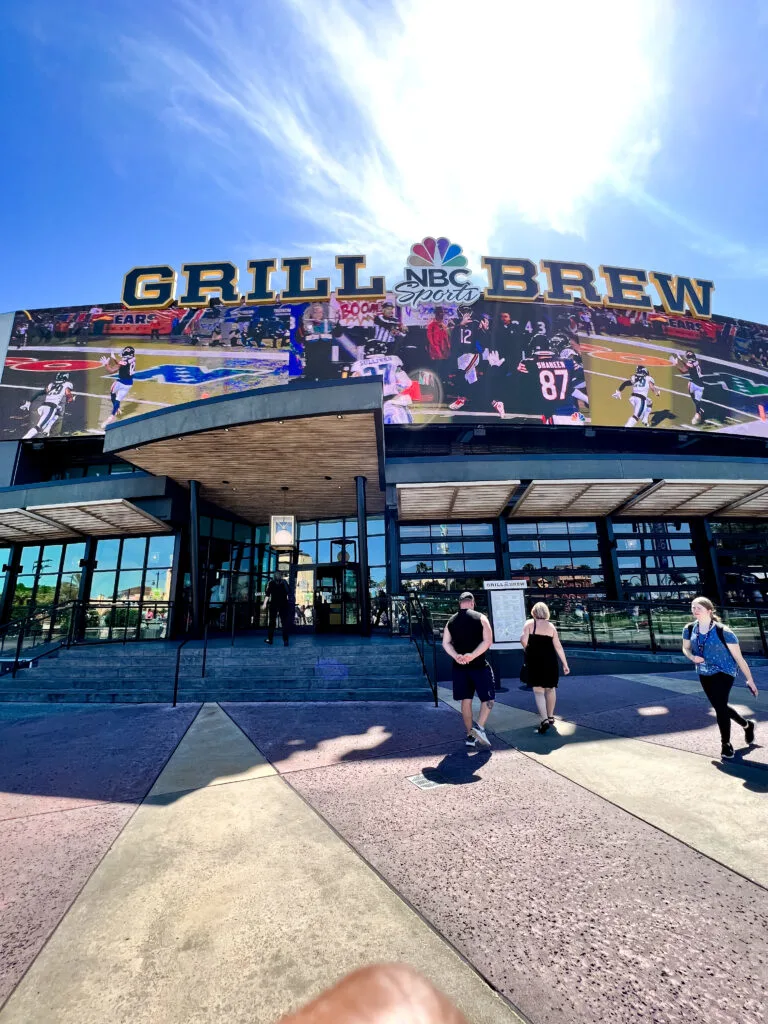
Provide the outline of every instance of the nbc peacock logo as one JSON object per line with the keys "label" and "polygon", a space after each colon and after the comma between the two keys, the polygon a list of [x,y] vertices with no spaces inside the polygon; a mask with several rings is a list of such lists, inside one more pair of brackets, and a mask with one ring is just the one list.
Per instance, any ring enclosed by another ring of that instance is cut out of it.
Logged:
{"label": "nbc peacock logo", "polygon": [[407,260],[404,280],[393,286],[397,304],[401,306],[416,306],[422,303],[452,303],[473,304],[481,297],[481,289],[471,284],[471,271],[461,246],[443,236],[436,238],[429,236],[412,245]]}

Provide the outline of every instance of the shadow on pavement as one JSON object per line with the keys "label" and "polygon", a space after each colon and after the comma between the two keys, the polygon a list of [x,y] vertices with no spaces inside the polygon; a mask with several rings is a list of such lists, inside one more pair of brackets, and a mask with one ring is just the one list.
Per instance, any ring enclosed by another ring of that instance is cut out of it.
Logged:
{"label": "shadow on pavement", "polygon": [[422,773],[427,780],[454,785],[461,785],[475,783],[482,781],[482,777],[474,773],[488,763],[491,757],[491,750],[469,751],[465,748],[449,754],[436,766],[423,768]]}

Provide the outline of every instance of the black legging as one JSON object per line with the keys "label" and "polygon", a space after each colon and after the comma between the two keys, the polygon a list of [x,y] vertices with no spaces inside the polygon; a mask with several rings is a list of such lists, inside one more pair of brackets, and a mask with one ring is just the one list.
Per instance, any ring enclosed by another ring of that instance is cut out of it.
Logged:
{"label": "black legging", "polygon": [[710,675],[700,675],[700,683],[705,693],[716,713],[717,721],[721,736],[722,743],[727,745],[730,741],[731,723],[732,719],[743,727],[747,724],[746,720],[734,709],[728,705],[728,699],[735,677],[723,672]]}

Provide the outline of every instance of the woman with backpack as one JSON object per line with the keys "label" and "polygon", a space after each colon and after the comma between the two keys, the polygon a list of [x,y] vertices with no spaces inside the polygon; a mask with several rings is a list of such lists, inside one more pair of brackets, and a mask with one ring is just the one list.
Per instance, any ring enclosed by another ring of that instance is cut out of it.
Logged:
{"label": "woman with backpack", "polygon": [[751,671],[742,654],[736,635],[722,624],[715,612],[713,603],[705,597],[697,597],[692,600],[691,610],[695,619],[684,628],[682,649],[685,656],[695,665],[702,688],[715,711],[721,736],[722,758],[733,759],[734,751],[730,741],[731,721],[737,722],[744,730],[746,743],[751,745],[754,740],[755,728],[754,722],[746,720],[733,708],[728,705],[728,698],[738,670],[743,671],[747,686],[754,696],[758,696],[758,690],[753,680]]}

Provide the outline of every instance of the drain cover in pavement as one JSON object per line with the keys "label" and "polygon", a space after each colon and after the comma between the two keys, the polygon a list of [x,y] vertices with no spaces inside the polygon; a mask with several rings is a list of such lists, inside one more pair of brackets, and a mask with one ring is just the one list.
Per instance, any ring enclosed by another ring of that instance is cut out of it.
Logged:
{"label": "drain cover in pavement", "polygon": [[422,790],[430,790],[445,785],[445,780],[436,773],[434,777],[428,778],[422,773],[411,777],[407,777],[407,781],[409,781],[418,788]]}

